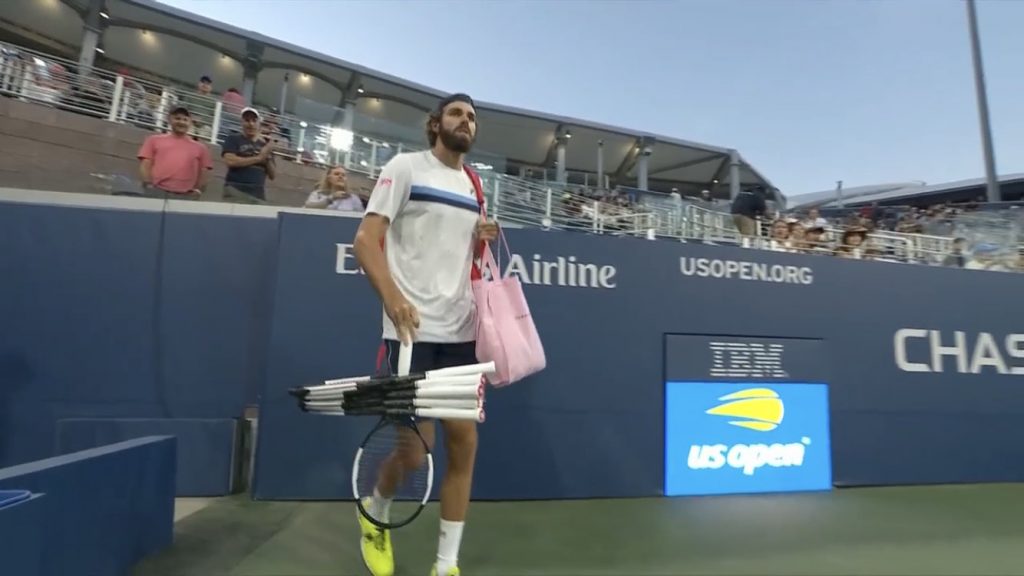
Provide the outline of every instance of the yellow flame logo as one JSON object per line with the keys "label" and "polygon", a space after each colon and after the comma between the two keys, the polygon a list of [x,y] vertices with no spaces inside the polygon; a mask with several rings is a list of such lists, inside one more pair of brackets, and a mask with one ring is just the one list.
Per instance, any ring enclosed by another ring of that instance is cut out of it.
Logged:
{"label": "yellow flame logo", "polygon": [[731,417],[740,420],[730,420],[729,424],[758,431],[769,431],[774,429],[782,422],[784,413],[784,405],[776,392],[766,388],[751,388],[723,396],[717,399],[726,403],[707,410],[706,414]]}

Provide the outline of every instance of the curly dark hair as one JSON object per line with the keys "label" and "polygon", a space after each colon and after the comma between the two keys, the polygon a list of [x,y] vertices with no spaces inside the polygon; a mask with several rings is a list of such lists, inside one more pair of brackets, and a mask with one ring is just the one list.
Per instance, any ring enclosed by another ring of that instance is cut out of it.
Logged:
{"label": "curly dark hair", "polygon": [[[426,121],[425,128],[427,139],[431,148],[435,146],[439,133],[442,114],[441,111],[430,111]],[[436,131],[433,127],[434,122],[438,124]]]}

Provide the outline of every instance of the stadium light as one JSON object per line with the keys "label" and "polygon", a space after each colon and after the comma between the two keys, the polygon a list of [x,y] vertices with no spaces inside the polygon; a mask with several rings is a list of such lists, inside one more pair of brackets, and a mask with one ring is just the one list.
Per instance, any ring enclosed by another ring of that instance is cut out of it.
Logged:
{"label": "stadium light", "polygon": [[1001,200],[996,171],[987,99],[976,12],[975,0],[966,0],[970,36],[978,112],[981,131],[987,186],[986,186],[988,202],[997,202]]}
{"label": "stadium light", "polygon": [[351,150],[354,137],[354,133],[352,131],[341,128],[332,128],[330,135],[330,146],[335,149],[345,152],[349,152]]}

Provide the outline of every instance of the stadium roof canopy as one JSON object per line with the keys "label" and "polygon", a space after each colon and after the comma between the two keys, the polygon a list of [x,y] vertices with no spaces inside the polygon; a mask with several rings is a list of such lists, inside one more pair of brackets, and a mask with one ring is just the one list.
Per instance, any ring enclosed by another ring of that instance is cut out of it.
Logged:
{"label": "stadium roof canopy", "polygon": [[[214,92],[242,86],[244,65],[256,46],[263,46],[254,92],[254,102],[277,107],[288,71],[288,112],[315,123],[329,123],[346,99],[356,99],[355,133],[386,138],[402,134],[407,142],[424,144],[423,127],[426,112],[444,95],[441,91],[150,0],[101,0],[104,4],[103,56],[96,61],[99,67],[127,66],[176,83],[192,85],[205,73],[214,79]],[[603,141],[604,172],[620,185],[636,185],[636,160],[642,142],[655,144],[648,160],[648,188],[658,190],[708,188],[719,196],[728,195],[730,149],[493,103],[477,102],[482,130],[476,147],[498,158],[508,174],[517,169],[552,169],[556,158],[556,135],[567,129],[573,135],[566,148],[566,166],[570,183],[583,183],[586,173],[592,186],[597,169],[597,142]],[[91,0],[1,0],[0,5],[0,33],[30,43],[29,48],[54,51],[76,62],[82,41],[84,18]],[[740,156],[740,187],[760,187],[778,194],[771,182]]]}
{"label": "stadium roof canopy", "polygon": [[[807,209],[812,207],[827,208],[865,206],[874,203],[885,205],[914,205],[932,202],[965,201],[985,197],[986,180],[984,177],[928,185],[924,182],[913,182],[881,184],[842,189],[840,194],[834,189],[791,196],[788,205],[790,209]],[[1024,198],[1024,172],[999,176],[998,181],[1003,201],[1015,201]]]}

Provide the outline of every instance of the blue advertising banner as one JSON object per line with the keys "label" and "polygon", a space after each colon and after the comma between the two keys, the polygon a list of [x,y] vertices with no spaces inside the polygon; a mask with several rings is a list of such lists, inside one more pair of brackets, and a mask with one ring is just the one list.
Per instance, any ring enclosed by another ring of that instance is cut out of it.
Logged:
{"label": "blue advertising banner", "polygon": [[[547,353],[548,369],[506,389],[488,389],[473,488],[474,499],[517,499],[655,496],[665,490],[666,381],[779,388],[810,383],[827,384],[834,485],[1024,481],[1024,443],[1017,441],[1024,412],[1024,331],[1017,311],[1024,275],[864,261],[561,231],[506,229],[511,255],[500,250],[502,268],[519,276]],[[349,471],[354,450],[373,419],[319,418],[300,413],[286,389],[322,379],[373,372],[382,319],[379,301],[351,254],[358,218],[307,214],[255,217],[200,214],[202,203],[178,213],[14,204],[0,207],[0,465],[53,454],[57,421],[68,418],[236,418],[247,403],[260,402],[260,429],[254,494],[258,498],[350,498]],[[694,444],[793,444],[789,436],[771,442],[721,437],[710,427]],[[716,427],[703,402],[717,406],[724,391],[689,400],[700,419]],[[439,480],[446,464],[442,433],[435,452]],[[716,462],[715,451],[699,449],[695,462]],[[701,474],[732,474],[726,449],[723,470],[700,469]],[[804,404],[779,392],[788,412]],[[769,478],[774,466],[757,467],[752,478]],[[941,458],[921,449],[934,445]]]}
{"label": "blue advertising banner", "polygon": [[832,484],[828,394],[828,385],[813,383],[772,384],[668,381],[665,388],[665,496],[828,490]]}

